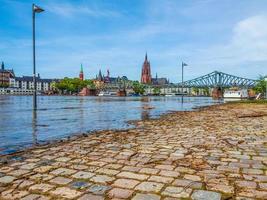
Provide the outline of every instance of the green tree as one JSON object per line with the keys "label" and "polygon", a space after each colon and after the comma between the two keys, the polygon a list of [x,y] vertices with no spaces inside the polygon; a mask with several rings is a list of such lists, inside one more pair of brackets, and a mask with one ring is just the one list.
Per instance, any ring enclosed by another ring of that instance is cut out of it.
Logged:
{"label": "green tree", "polygon": [[153,94],[156,95],[160,95],[160,88],[158,87],[154,87],[153,90]]}
{"label": "green tree", "polygon": [[73,93],[77,93],[81,91],[84,87],[89,87],[93,88],[95,87],[93,81],[89,80],[81,80],[78,78],[69,78],[65,77],[65,78],[55,84],[56,88],[62,92],[65,93],[63,92]]}
{"label": "green tree", "polygon": [[192,90],[197,96],[199,93],[199,88],[193,87]]}
{"label": "green tree", "polygon": [[5,88],[9,87],[9,84],[7,83],[0,83],[0,88]]}
{"label": "green tree", "polygon": [[203,88],[203,92],[205,96],[210,96],[210,92],[208,87],[204,87],[206,88]]}
{"label": "green tree", "polygon": [[132,85],[133,91],[134,89],[135,94],[139,94],[143,95],[145,92],[145,86],[137,81],[134,81]]}
{"label": "green tree", "polygon": [[265,76],[260,76],[258,81],[257,82],[256,86],[253,88],[256,93],[260,93],[265,94],[266,92],[266,87],[267,81],[265,79],[267,76],[263,77]]}

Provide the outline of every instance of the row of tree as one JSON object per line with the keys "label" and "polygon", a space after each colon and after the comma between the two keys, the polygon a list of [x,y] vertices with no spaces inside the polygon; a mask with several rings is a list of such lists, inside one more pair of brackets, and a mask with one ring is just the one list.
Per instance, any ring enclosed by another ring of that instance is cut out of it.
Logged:
{"label": "row of tree", "polygon": [[64,78],[58,82],[54,82],[52,87],[60,91],[60,93],[78,93],[85,87],[87,87],[93,89],[95,88],[95,86],[92,80],[81,80],[78,78]]}

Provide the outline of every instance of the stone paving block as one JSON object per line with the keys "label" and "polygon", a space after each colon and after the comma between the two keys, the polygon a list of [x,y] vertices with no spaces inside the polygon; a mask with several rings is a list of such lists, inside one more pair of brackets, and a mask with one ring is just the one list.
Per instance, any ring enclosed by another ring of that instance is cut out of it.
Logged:
{"label": "stone paving block", "polygon": [[29,180],[22,179],[18,180],[14,181],[14,182],[13,186],[16,187],[20,188],[24,188],[34,184],[34,182]]}
{"label": "stone paving block", "polygon": [[173,171],[161,170],[159,174],[159,175],[171,177],[175,178],[179,177],[180,173],[175,171]]}
{"label": "stone paving block", "polygon": [[50,193],[55,196],[58,196],[69,199],[73,199],[77,197],[82,195],[83,193],[76,190],[71,189],[67,187],[60,187],[50,192]]}
{"label": "stone paving block", "polygon": [[153,174],[153,175],[157,174],[160,170],[159,169],[147,168],[142,168],[139,172],[143,174]]}
{"label": "stone paving block", "polygon": [[48,200],[51,198],[41,195],[35,194],[31,194],[29,195],[24,197],[20,200]]}
{"label": "stone paving block", "polygon": [[141,168],[139,167],[130,166],[126,166],[121,169],[123,170],[133,172],[137,172],[141,170]]}
{"label": "stone paving block", "polygon": [[16,178],[12,176],[4,176],[0,178],[0,183],[7,184],[13,182]]}
{"label": "stone paving block", "polygon": [[149,176],[148,175],[140,174],[129,172],[122,172],[116,175],[119,177],[128,178],[132,179],[143,180],[149,179],[148,178]]}
{"label": "stone paving block", "polygon": [[141,183],[135,187],[135,190],[138,190],[146,192],[154,192],[156,193],[160,191],[164,185],[165,184],[154,182],[143,182]]}
{"label": "stone paving block", "polygon": [[141,183],[139,181],[131,179],[118,179],[112,184],[116,187],[120,187],[122,188],[133,189],[137,184]]}
{"label": "stone paving block", "polygon": [[250,181],[237,181],[235,182],[238,187],[245,188],[256,188],[257,186],[256,182]]}
{"label": "stone paving block", "polygon": [[207,187],[208,191],[209,190],[217,191],[229,194],[233,194],[234,193],[234,189],[235,189],[233,186],[220,184],[208,184]]}
{"label": "stone paving block", "polygon": [[75,173],[77,171],[75,170],[64,168],[59,168],[57,169],[52,171],[49,173],[56,175],[64,175],[62,176],[67,175],[71,175]]}
{"label": "stone paving block", "polygon": [[133,193],[133,191],[128,189],[114,188],[108,192],[109,199],[110,198],[117,198],[126,199],[130,197]]}
{"label": "stone paving block", "polygon": [[55,167],[52,166],[42,166],[38,167],[32,170],[35,172],[41,173],[45,173],[49,171]]}
{"label": "stone paving block", "polygon": [[71,182],[72,180],[72,179],[61,177],[57,177],[55,178],[50,180],[49,182],[55,184],[61,185],[65,185]]}
{"label": "stone paving block", "polygon": [[72,182],[70,185],[71,188],[76,189],[82,190],[89,187],[89,186],[92,184],[87,182],[81,181],[74,181],[76,182]]}
{"label": "stone paving block", "polygon": [[194,191],[191,197],[194,200],[221,200],[221,194],[219,193],[209,191],[201,190],[197,190],[195,191]]}
{"label": "stone paving block", "polygon": [[101,168],[97,170],[96,171],[96,172],[101,174],[112,175],[110,176],[118,174],[120,171],[116,170]]}
{"label": "stone paving block", "polygon": [[29,170],[19,169],[12,171],[8,173],[9,175],[18,177],[22,175],[24,175],[30,172]]}
{"label": "stone paving block", "polygon": [[153,194],[144,194],[138,193],[131,199],[134,200],[160,200],[161,197],[157,195]]}
{"label": "stone paving block", "polygon": [[28,177],[32,180],[39,181],[46,181],[51,179],[55,177],[54,176],[49,174],[38,174]]}
{"label": "stone paving block", "polygon": [[23,191],[11,189],[6,191],[5,191],[1,193],[1,197],[4,199],[14,200],[15,199],[20,199],[30,193],[27,191]]}
{"label": "stone paving block", "polygon": [[67,157],[59,157],[55,159],[56,161],[61,162],[67,162],[71,160],[71,158]]}
{"label": "stone paving block", "polygon": [[94,184],[92,185],[91,185],[87,191],[98,195],[102,195],[106,193],[107,191],[111,189],[111,188],[110,186],[102,185]]}
{"label": "stone paving block", "polygon": [[77,200],[104,200],[104,197],[96,195],[88,194],[86,194],[84,195]]}
{"label": "stone paving block", "polygon": [[50,185],[52,184],[41,183],[40,184],[36,184],[31,186],[29,189],[29,190],[41,192],[45,193],[46,192],[50,190],[56,186]]}
{"label": "stone paving block", "polygon": [[73,178],[82,179],[89,179],[95,175],[94,173],[82,171],[80,171],[72,175]]}
{"label": "stone paving block", "polygon": [[103,175],[97,175],[95,176],[90,179],[92,182],[99,183],[108,183],[112,182],[115,178],[109,176]]}
{"label": "stone paving block", "polygon": [[156,165],[155,168],[157,169],[168,170],[172,170],[176,167],[175,166],[171,165]]}
{"label": "stone paving block", "polygon": [[184,179],[186,179],[194,181],[201,181],[201,177],[195,175],[185,174],[184,177]]}
{"label": "stone paving block", "polygon": [[178,187],[170,186],[166,188],[161,194],[165,196],[168,196],[178,198],[189,198],[190,194],[192,191],[192,189],[188,188],[186,189],[182,187]]}
{"label": "stone paving block", "polygon": [[190,188],[199,189],[202,187],[202,183],[200,182],[193,181],[184,179],[175,179],[173,183],[171,183],[175,186],[186,187]]}
{"label": "stone paving block", "polygon": [[152,181],[156,182],[165,183],[169,183],[173,182],[174,178],[169,177],[157,176],[152,175],[148,180],[154,182]]}
{"label": "stone paving block", "polygon": [[23,165],[20,167],[21,169],[30,170],[34,169],[37,165],[36,163],[30,163]]}

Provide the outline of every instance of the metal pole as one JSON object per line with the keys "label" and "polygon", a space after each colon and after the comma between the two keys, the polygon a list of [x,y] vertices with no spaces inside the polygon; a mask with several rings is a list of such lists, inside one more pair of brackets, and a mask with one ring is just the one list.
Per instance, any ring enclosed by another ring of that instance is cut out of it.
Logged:
{"label": "metal pole", "polygon": [[37,99],[36,84],[36,68],[35,64],[36,66],[35,55],[35,18],[34,3],[32,6],[32,21],[33,25],[32,23],[33,31],[32,29],[33,33],[33,77],[34,87],[33,102],[33,109],[36,110],[37,110]]}
{"label": "metal pole", "polygon": [[183,61],[182,63],[182,102],[183,104],[183,100],[184,92],[183,94],[184,85],[183,80],[184,66]]}

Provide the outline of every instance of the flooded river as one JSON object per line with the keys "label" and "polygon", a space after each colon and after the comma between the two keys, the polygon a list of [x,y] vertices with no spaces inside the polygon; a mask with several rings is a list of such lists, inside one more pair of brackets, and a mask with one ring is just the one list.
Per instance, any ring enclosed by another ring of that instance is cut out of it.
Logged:
{"label": "flooded river", "polygon": [[176,96],[172,97],[89,97],[67,96],[38,96],[38,110],[35,112],[32,111],[32,96],[0,96],[0,154],[5,154],[17,151],[24,148],[49,141],[96,130],[115,129],[123,129],[131,127],[126,121],[154,118],[170,111],[191,110],[195,107],[216,104],[221,102],[205,97],[184,97],[183,104],[180,97]]}

